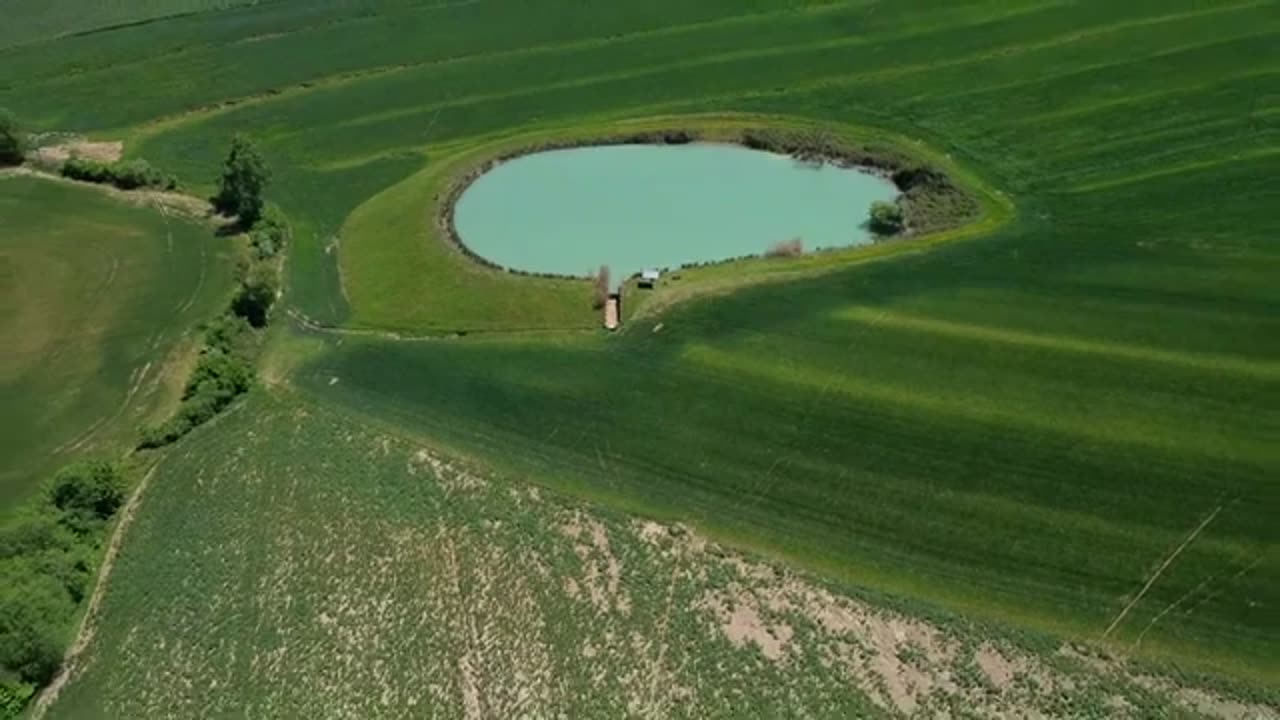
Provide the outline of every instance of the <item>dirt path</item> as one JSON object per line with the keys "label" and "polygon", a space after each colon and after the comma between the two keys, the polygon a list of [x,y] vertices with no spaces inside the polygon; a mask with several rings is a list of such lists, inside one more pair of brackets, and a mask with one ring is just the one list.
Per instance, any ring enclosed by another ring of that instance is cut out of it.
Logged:
{"label": "dirt path", "polygon": [[130,190],[122,190],[111,185],[73,180],[54,173],[26,166],[0,168],[0,177],[9,176],[25,176],[65,184],[94,189],[117,199],[139,207],[150,207],[159,209],[163,212],[171,212],[218,227],[226,224],[225,220],[216,216],[211,205],[204,199],[179,192],[140,189]]}
{"label": "dirt path", "polygon": [[101,602],[108,584],[108,579],[127,531],[134,517],[156,468],[154,466],[137,485],[123,509],[104,554],[86,610],[78,627],[75,639],[66,651],[60,669],[53,679],[37,696],[32,705],[30,720],[41,720],[77,669],[79,661],[94,636],[94,626]]}
{"label": "dirt path", "polygon": [[614,297],[610,297],[606,303],[604,311],[604,327],[609,330],[616,330],[619,324],[618,300]]}

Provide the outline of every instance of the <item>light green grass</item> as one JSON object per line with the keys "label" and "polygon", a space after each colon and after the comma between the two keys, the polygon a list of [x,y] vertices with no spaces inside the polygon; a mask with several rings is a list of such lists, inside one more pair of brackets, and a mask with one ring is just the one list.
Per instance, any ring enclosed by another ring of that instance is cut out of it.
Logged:
{"label": "light green grass", "polygon": [[6,458],[0,473],[0,494],[7,509],[35,490],[43,475],[79,454],[95,451],[114,453],[135,443],[139,425],[162,416],[175,401],[195,353],[196,324],[216,311],[231,289],[230,243],[216,238],[206,224],[127,204],[95,188],[29,177],[5,176],[0,178],[0,278],[0,303],[6,310],[0,320],[0,429],[0,453]]}
{"label": "light green grass", "polygon": [[[602,121],[450,146],[430,154],[428,167],[381,193],[354,211],[342,229],[339,259],[343,295],[352,308],[347,324],[356,328],[378,328],[413,334],[439,333],[444,331],[581,329],[600,326],[600,312],[593,307],[590,281],[522,276],[487,267],[464,255],[448,238],[440,218],[451,192],[493,159],[524,150],[566,142],[675,129],[691,131],[708,141],[733,141],[746,129],[774,128],[799,131],[820,129],[820,125],[781,117],[713,115],[649,118],[619,122]],[[747,261],[683,270],[678,282],[668,279],[657,293],[628,291],[625,306],[629,316],[648,306],[662,307],[701,294],[726,291],[757,282],[814,275],[856,263],[913,251],[959,237],[973,237],[989,231],[1011,216],[1009,204],[942,155],[885,132],[842,127],[834,133],[853,147],[869,146],[931,164],[947,171],[983,201],[984,216],[972,225],[912,241],[809,255],[801,258]]]}
{"label": "light green grass", "polygon": [[[287,393],[257,393],[239,408],[196,432],[157,467],[108,587],[89,650],[47,717],[51,719],[233,715],[333,717],[621,717],[648,713],[663,718],[898,717],[905,715],[1028,713],[1080,717],[1195,717],[1160,670],[1139,685],[1132,670],[1112,661],[1089,664],[1044,638],[1020,636],[943,614],[920,617],[706,543],[683,528],[646,523],[477,470],[378,423],[368,424]],[[980,663],[995,652],[1017,670],[1008,677],[990,674]]]}

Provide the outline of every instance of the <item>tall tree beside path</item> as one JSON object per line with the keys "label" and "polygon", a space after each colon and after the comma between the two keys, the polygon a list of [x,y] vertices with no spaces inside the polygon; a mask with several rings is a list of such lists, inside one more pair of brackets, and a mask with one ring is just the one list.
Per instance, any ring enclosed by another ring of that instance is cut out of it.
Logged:
{"label": "tall tree beside path", "polygon": [[25,135],[15,116],[8,110],[0,107],[0,165],[17,165],[22,163],[25,149]]}
{"label": "tall tree beside path", "polygon": [[237,134],[233,139],[228,155],[224,163],[218,193],[213,200],[215,207],[221,212],[238,216],[241,224],[246,228],[253,226],[262,215],[263,207],[263,192],[270,179],[270,170],[253,142],[245,135]]}

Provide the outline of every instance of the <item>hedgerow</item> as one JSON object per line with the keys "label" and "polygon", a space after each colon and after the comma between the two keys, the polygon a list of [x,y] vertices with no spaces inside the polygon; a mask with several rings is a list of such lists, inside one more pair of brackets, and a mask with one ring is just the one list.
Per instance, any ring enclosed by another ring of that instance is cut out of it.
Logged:
{"label": "hedgerow", "polygon": [[76,180],[101,184],[109,184],[124,190],[131,190],[141,188],[154,188],[172,190],[177,187],[176,178],[153,167],[147,161],[140,159],[107,163],[74,156],[65,161],[61,169],[61,175]]}

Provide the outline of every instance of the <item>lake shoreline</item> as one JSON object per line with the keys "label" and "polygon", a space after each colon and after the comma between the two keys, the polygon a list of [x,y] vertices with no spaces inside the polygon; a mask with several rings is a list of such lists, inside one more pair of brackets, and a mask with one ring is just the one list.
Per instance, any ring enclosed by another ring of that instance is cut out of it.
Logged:
{"label": "lake shoreline", "polygon": [[[504,265],[477,252],[463,240],[455,222],[459,199],[483,176],[510,161],[537,154],[596,147],[718,145],[772,154],[804,163],[857,171],[892,183],[899,192],[894,201],[902,205],[909,218],[905,231],[895,236],[877,236],[862,245],[889,240],[902,239],[959,226],[970,220],[977,210],[977,201],[953,183],[944,171],[893,149],[868,145],[856,146],[823,129],[795,130],[763,124],[735,131],[684,129],[673,123],[672,128],[640,131],[614,131],[538,140],[509,149],[469,166],[452,178],[435,214],[435,222],[448,242],[463,255],[484,267],[509,274],[541,278],[591,280],[591,274],[532,271]],[[941,222],[923,223],[910,221],[912,207],[940,192],[957,194],[969,202],[971,211]],[[686,262],[673,269],[702,267],[767,256],[767,249],[756,253],[705,261]],[[843,249],[835,246],[809,249],[804,254]]]}

